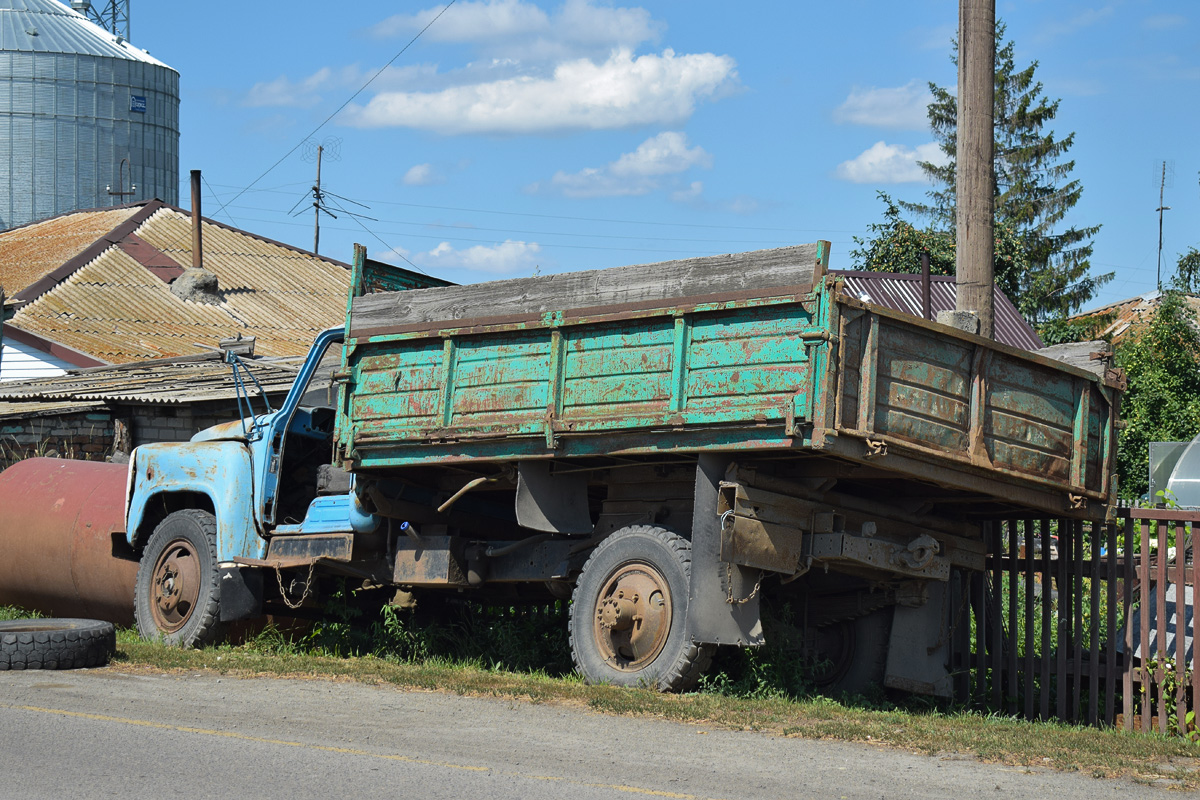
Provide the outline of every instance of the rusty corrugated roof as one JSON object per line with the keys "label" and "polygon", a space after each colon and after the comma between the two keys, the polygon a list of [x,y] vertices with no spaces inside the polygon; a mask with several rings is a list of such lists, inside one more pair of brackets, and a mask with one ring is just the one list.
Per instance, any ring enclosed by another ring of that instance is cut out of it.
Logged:
{"label": "rusty corrugated roof", "polygon": [[[36,380],[0,383],[0,402],[32,411],[46,404],[88,401],[116,401],[179,404],[236,398],[236,389],[231,367],[222,360],[221,353],[210,352],[202,356],[171,360],[127,364],[73,371],[64,375]],[[264,390],[272,394],[286,392],[294,381],[297,371],[296,365],[245,357],[242,361]],[[253,383],[242,374],[246,384],[254,391]]]}
{"label": "rusty corrugated roof", "polygon": [[[858,299],[919,317],[922,317],[921,276],[916,274],[830,270],[830,274],[845,280],[845,291]],[[1044,344],[1033,327],[1027,323],[1006,295],[998,287],[995,292],[994,315],[994,339],[1001,343],[1027,350],[1041,349]],[[936,312],[954,310],[956,306],[956,285],[954,276],[931,276],[931,307],[930,317],[936,319]]]}
{"label": "rusty corrugated roof", "polygon": [[[218,306],[182,300],[171,293],[168,281],[179,273],[168,265],[191,266],[191,215],[180,209],[155,201],[116,210],[79,212],[0,233],[0,282],[17,302],[18,309],[7,324],[113,364],[202,353],[223,338],[240,335],[256,337],[259,356],[302,356],[320,330],[343,323],[350,273],[346,264],[206,220],[203,224],[203,266],[217,275],[222,302]],[[7,283],[9,274],[22,276],[15,284]],[[28,253],[41,253],[31,267]]]}
{"label": "rusty corrugated roof", "polygon": [[[1093,319],[1099,326],[1092,336],[1109,340],[1115,345],[1131,333],[1135,333],[1153,319],[1161,303],[1163,292],[1154,290],[1144,294],[1123,300],[1100,308],[1074,315],[1070,319],[1077,322]],[[1200,316],[1200,297],[1185,294],[1184,301],[1194,315]],[[1112,320],[1106,320],[1110,315]]]}
{"label": "rusty corrugated roof", "polygon": [[12,297],[49,273],[68,262],[140,210],[136,206],[73,213],[30,224],[0,233],[0,286],[4,287],[7,297]]}

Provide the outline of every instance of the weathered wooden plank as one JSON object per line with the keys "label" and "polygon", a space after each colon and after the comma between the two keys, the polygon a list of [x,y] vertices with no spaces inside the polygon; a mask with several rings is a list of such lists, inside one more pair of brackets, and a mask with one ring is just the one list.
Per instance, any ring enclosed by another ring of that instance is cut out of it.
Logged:
{"label": "weathered wooden plank", "polygon": [[1041,554],[1041,582],[1042,630],[1040,656],[1040,673],[1039,718],[1043,720],[1049,719],[1050,714],[1051,674],[1051,655],[1053,648],[1052,587],[1051,537],[1049,520],[1044,518],[1040,520]]}
{"label": "weathered wooden plank", "polygon": [[[1123,726],[1125,730],[1134,730],[1133,716],[1134,704],[1133,673],[1132,667],[1135,634],[1130,616],[1132,605],[1132,591],[1135,580],[1131,572],[1135,565],[1133,542],[1134,523],[1133,519],[1125,519],[1124,524],[1124,544],[1121,556],[1126,576],[1122,582],[1122,597],[1120,607],[1123,611],[1122,625],[1125,633],[1124,642],[1124,660],[1122,672]],[[1115,547],[1109,551],[1114,554],[1118,551]],[[1116,609],[1116,604],[1110,604],[1110,609]],[[1110,632],[1115,631],[1115,627],[1110,626]]]}
{"label": "weathered wooden plank", "polygon": [[[1187,731],[1186,715],[1188,710],[1186,699],[1188,667],[1186,659],[1186,642],[1187,608],[1185,600],[1186,594],[1186,532],[1182,523],[1176,522],[1175,527],[1176,556],[1173,582],[1176,588],[1176,640],[1175,667],[1176,674],[1174,699],[1176,706],[1178,730]],[[1165,623],[1159,627],[1167,627]]]}
{"label": "weathered wooden plank", "polygon": [[[1184,633],[1188,635],[1193,643],[1193,657],[1191,682],[1192,690],[1192,710],[1200,710],[1200,669],[1196,668],[1195,662],[1198,648],[1195,644],[1198,626],[1194,609],[1190,619],[1179,625],[1183,632],[1177,632],[1177,636],[1183,637]],[[1200,550],[1200,532],[1194,522],[1190,527],[1190,541],[1193,554],[1191,570],[1192,586],[1200,586],[1200,558],[1195,557]],[[1188,616],[1182,613],[1179,620],[1183,620]],[[1182,596],[1183,589],[1178,589],[1182,593],[1176,596]]]}
{"label": "weathered wooden plank", "polygon": [[477,284],[370,294],[354,299],[351,314],[352,335],[361,335],[361,331],[397,326],[494,317],[524,317],[574,309],[619,306],[645,306],[680,298],[762,291],[771,288],[796,286],[806,291],[823,277],[830,245],[827,241],[782,248],[595,270],[486,282]]}
{"label": "weathered wooden plank", "polygon": [[1018,619],[1019,596],[1018,591],[1018,551],[1017,520],[1007,520],[1006,525],[1009,555],[1008,590],[1009,601],[1008,614],[1008,651],[1007,655],[1008,687],[1008,713],[1015,715],[1018,711],[1019,688],[1018,657],[1019,628]]}
{"label": "weathered wooden plank", "polygon": [[1057,676],[1056,717],[1060,720],[1066,720],[1068,711],[1068,651],[1070,632],[1071,607],[1070,566],[1073,553],[1072,542],[1068,522],[1060,522],[1060,537],[1056,579],[1058,603],[1057,625],[1056,672]]}
{"label": "weathered wooden plank", "polygon": [[1152,695],[1153,681],[1151,672],[1148,666],[1150,647],[1150,629],[1153,621],[1148,610],[1152,589],[1150,568],[1151,558],[1149,522],[1143,519],[1140,524],[1140,556],[1138,564],[1138,585],[1140,596],[1141,612],[1138,616],[1141,659],[1139,673],[1142,696],[1141,713],[1141,729],[1145,734],[1150,732],[1153,712]]}
{"label": "weathered wooden plank", "polygon": [[[1157,557],[1155,567],[1154,589],[1156,593],[1155,614],[1155,661],[1158,666],[1151,674],[1157,694],[1157,713],[1159,732],[1165,734],[1169,728],[1166,709],[1166,682],[1165,678],[1169,656],[1166,649],[1166,630],[1169,623],[1169,617],[1166,601],[1166,593],[1168,580],[1167,569],[1168,554],[1167,543],[1168,524],[1160,522],[1157,527]],[[1182,587],[1178,591],[1177,597],[1183,598]],[[1143,659],[1149,658],[1147,652],[1143,650]],[[1147,612],[1143,609],[1142,616],[1147,616]],[[1182,609],[1183,603],[1177,605]]]}
{"label": "weathered wooden plank", "polygon": [[[1098,665],[1100,657],[1100,609],[1101,575],[1099,555],[1103,547],[1103,533],[1105,526],[1097,522],[1088,525],[1091,541],[1090,587],[1088,592],[1090,619],[1088,634],[1089,642],[1089,660],[1091,665]],[[1091,669],[1089,677],[1087,724],[1093,726],[1098,725],[1099,669]]]}
{"label": "weathered wooden plank", "polygon": [[1083,563],[1085,554],[1083,532],[1083,521],[1075,520],[1066,523],[1072,540],[1073,574],[1071,589],[1071,633],[1072,656],[1075,667],[1072,678],[1071,721],[1078,723],[1081,718],[1081,691],[1084,677],[1081,673],[1084,617]]}
{"label": "weathered wooden plank", "polygon": [[1111,367],[1113,354],[1112,345],[1106,341],[1093,341],[1069,343],[1051,346],[1033,352],[1087,370],[1103,377],[1107,368]]}
{"label": "weathered wooden plank", "polygon": [[1118,621],[1117,612],[1119,599],[1118,590],[1118,557],[1116,547],[1116,523],[1108,522],[1104,524],[1105,536],[1105,551],[1107,559],[1106,591],[1107,631],[1108,638],[1106,643],[1104,660],[1105,670],[1105,699],[1104,722],[1110,725],[1115,723],[1115,698],[1117,690],[1117,659]]}
{"label": "weathered wooden plank", "polygon": [[1002,541],[1001,537],[1002,521],[987,522],[986,530],[991,543],[990,551],[993,555],[991,591],[993,610],[991,616],[991,657],[992,707],[999,710],[1003,697],[1004,662],[1004,649],[1002,601],[1003,592]]}
{"label": "weathered wooden plank", "polygon": [[1023,668],[1024,674],[1024,715],[1026,719],[1033,719],[1035,715],[1034,689],[1035,655],[1034,576],[1035,572],[1034,553],[1034,520],[1026,519],[1023,523],[1023,538],[1025,546],[1024,573],[1024,646],[1025,652]]}

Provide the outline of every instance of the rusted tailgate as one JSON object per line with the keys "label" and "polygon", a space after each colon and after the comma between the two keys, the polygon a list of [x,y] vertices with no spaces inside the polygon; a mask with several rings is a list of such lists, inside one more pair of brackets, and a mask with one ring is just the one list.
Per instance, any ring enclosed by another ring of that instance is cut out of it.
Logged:
{"label": "rusted tailgate", "polygon": [[1076,497],[1077,508],[1085,496],[1104,502],[1109,497],[1113,474],[1115,422],[1123,380],[1118,372],[1102,378],[1089,372],[1030,353],[839,295],[836,299],[839,348],[837,376],[830,376],[827,396],[836,407],[832,426],[839,436],[865,439],[869,453],[896,451],[954,463],[1001,477],[1009,476],[1052,486]]}

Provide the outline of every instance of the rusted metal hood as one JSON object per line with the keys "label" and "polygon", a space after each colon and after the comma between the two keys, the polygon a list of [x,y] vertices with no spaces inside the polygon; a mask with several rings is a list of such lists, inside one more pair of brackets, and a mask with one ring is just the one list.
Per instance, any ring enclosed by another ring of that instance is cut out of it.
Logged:
{"label": "rusted metal hood", "polygon": [[230,441],[248,441],[247,432],[252,429],[254,418],[247,418],[243,420],[234,420],[209,427],[194,434],[189,441],[193,442]]}

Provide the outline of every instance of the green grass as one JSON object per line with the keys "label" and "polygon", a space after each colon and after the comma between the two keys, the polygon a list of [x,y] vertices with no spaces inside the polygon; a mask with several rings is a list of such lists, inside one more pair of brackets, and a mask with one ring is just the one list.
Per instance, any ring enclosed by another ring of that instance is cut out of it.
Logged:
{"label": "green grass", "polygon": [[[784,667],[767,651],[724,650],[714,673],[699,692],[670,696],[647,690],[585,685],[561,658],[559,609],[542,614],[497,616],[455,621],[431,630],[417,631],[401,613],[368,625],[339,622],[292,635],[270,627],[238,644],[224,644],[199,650],[183,650],[140,639],[133,630],[119,630],[113,669],[128,672],[207,672],[233,677],[278,677],[339,680],[569,706],[604,713],[667,719],[715,728],[755,731],[777,736],[864,742],[925,754],[966,753],[983,760],[1021,767],[1059,769],[1099,777],[1127,776],[1144,782],[1166,779],[1183,788],[1200,789],[1200,747],[1180,738],[1034,722],[933,706],[925,700],[901,708],[881,698],[826,698],[811,693],[800,672]],[[0,607],[0,618],[13,618],[21,612]],[[491,649],[503,638],[510,639],[503,649]]]}

